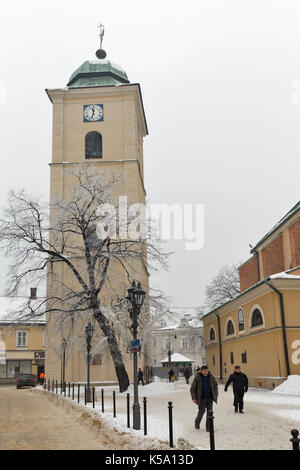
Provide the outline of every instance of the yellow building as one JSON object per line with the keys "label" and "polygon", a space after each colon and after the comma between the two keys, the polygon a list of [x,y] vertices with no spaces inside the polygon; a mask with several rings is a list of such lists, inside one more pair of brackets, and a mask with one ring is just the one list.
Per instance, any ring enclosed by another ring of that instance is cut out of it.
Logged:
{"label": "yellow building", "polygon": [[242,369],[249,377],[251,385],[272,388],[282,382],[290,374],[300,374],[300,317],[299,313],[300,299],[300,201],[260,240],[252,250],[254,256],[240,267],[241,294],[233,300],[222,305],[203,317],[207,361],[212,373],[222,380],[226,379],[233,370],[235,365],[240,365]]}
{"label": "yellow building", "polygon": [[[28,297],[10,297],[0,296],[0,383],[15,383],[19,374],[26,373],[32,373],[38,376],[45,369],[45,319],[42,317],[21,322],[13,319],[12,313],[22,310],[28,302]],[[30,302],[39,301],[31,292]]]}
{"label": "yellow building", "polygon": [[[140,85],[130,83],[126,73],[123,69],[106,58],[94,60],[87,60],[72,74],[66,88],[46,90],[53,107],[53,129],[50,195],[51,204],[61,200],[70,200],[74,187],[74,178],[70,172],[87,164],[96,173],[108,174],[112,172],[123,176],[118,186],[118,195],[127,196],[130,203],[145,203],[143,152],[143,138],[148,134]],[[86,316],[72,326],[72,341],[68,342],[66,354],[66,381],[86,381],[86,361],[84,344],[79,344],[79,338],[84,336],[84,328],[89,320]],[[61,380],[61,361],[62,353],[60,347],[64,334],[63,328],[59,333],[57,326],[60,320],[59,314],[47,315],[46,362],[46,377]],[[114,366],[107,349],[104,344],[98,352],[92,352],[91,381],[116,381],[116,376]],[[140,266],[134,277],[141,282],[146,291],[148,286],[148,273],[145,266]],[[126,272],[119,269],[114,275],[116,284],[129,286]],[[126,344],[120,344],[124,352],[123,357],[127,371],[132,379],[132,361],[130,355],[126,353]],[[58,269],[57,276],[61,281],[61,285],[71,284],[70,276],[63,267]],[[103,290],[101,301],[102,305],[110,303],[110,292]],[[47,297],[51,296],[53,287],[48,280]],[[147,364],[141,359],[139,366],[147,372]],[[101,332],[97,323],[94,325],[101,341]]]}

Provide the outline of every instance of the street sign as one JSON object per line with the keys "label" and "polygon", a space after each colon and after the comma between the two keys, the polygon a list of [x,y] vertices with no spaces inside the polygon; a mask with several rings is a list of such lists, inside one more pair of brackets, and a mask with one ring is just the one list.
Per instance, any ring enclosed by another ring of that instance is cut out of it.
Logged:
{"label": "street sign", "polygon": [[140,352],[141,348],[141,344],[139,339],[136,339],[134,340],[129,343],[130,347],[130,351],[133,352]]}

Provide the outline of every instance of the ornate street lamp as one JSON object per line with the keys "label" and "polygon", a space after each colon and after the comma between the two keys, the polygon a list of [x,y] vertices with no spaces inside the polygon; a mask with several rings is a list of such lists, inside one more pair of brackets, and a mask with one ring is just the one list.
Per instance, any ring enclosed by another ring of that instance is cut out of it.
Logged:
{"label": "ornate street lamp", "polygon": [[94,331],[94,329],[91,324],[90,322],[89,322],[85,329],[86,340],[87,346],[87,381],[86,398],[86,402],[89,403],[91,402],[91,398],[90,379],[90,357],[91,343]]}
{"label": "ornate street lamp", "polygon": [[[129,302],[129,307],[130,317],[132,321],[132,328],[133,340],[137,339],[138,316],[145,299],[146,292],[142,289],[139,281],[136,287],[134,280],[131,286],[128,290],[128,295],[127,299]],[[137,378],[138,376],[137,353],[137,349],[133,349],[133,359],[134,381],[134,392],[133,415],[133,429],[138,430],[140,429],[140,407],[138,399],[138,382]]]}
{"label": "ornate street lamp", "polygon": [[65,391],[65,354],[67,346],[67,341],[65,337],[64,336],[61,345],[63,354],[62,357],[62,389],[64,393]]}

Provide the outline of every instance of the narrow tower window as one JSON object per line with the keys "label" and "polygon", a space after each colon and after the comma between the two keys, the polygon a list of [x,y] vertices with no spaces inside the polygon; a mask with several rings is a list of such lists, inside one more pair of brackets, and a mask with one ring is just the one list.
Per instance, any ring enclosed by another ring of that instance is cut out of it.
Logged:
{"label": "narrow tower window", "polygon": [[86,159],[97,158],[102,158],[102,138],[101,134],[95,131],[93,131],[86,134],[85,141],[85,157]]}

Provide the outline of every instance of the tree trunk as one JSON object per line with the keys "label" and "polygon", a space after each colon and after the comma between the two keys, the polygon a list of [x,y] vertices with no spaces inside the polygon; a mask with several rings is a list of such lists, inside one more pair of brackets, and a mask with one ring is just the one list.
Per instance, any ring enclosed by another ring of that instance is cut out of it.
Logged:
{"label": "tree trunk", "polygon": [[116,338],[114,332],[112,328],[109,324],[105,316],[101,313],[100,309],[96,307],[94,310],[94,317],[98,323],[107,340],[109,351],[113,360],[116,373],[118,379],[119,387],[121,393],[127,390],[130,384],[129,378],[124,364],[121,352],[117,343]]}

